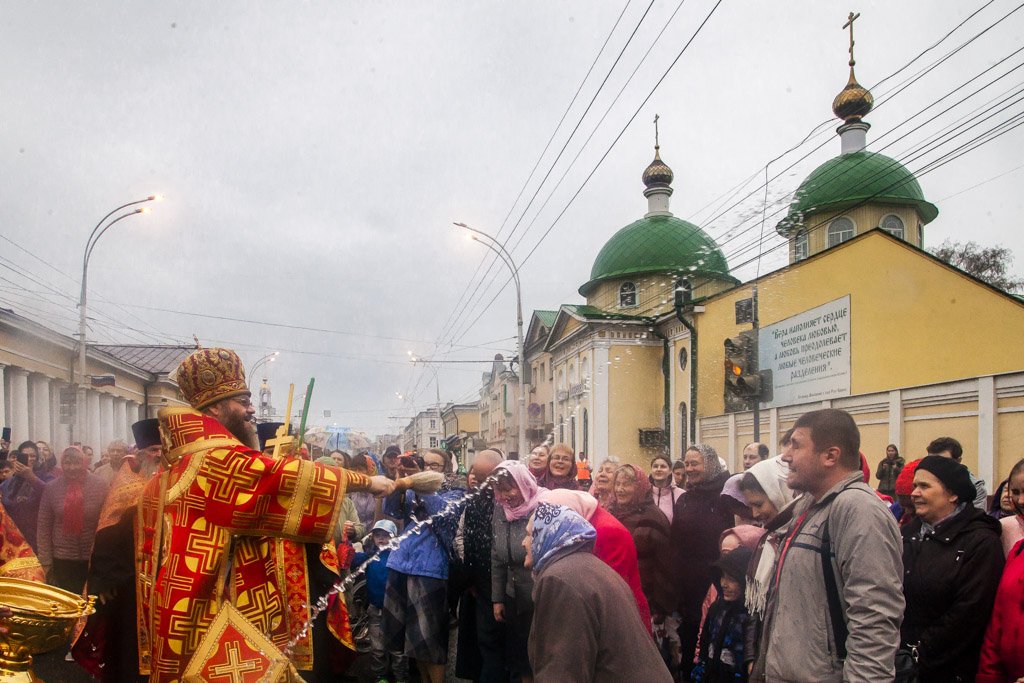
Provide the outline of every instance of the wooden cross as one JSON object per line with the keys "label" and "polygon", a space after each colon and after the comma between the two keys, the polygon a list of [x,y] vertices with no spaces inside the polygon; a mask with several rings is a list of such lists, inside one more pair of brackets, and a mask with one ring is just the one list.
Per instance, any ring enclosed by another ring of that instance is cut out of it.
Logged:
{"label": "wooden cross", "polygon": [[659,116],[657,113],[654,118],[655,134],[656,149],[659,149],[658,134],[658,124]]}
{"label": "wooden cross", "polygon": [[854,55],[854,47],[855,43],[853,35],[853,24],[855,20],[861,16],[860,13],[856,13],[850,12],[847,22],[843,26],[844,30],[847,26],[850,30],[850,48],[849,46],[850,60],[849,64],[851,67],[855,65]]}
{"label": "wooden cross", "polygon": [[265,447],[274,446],[272,457],[276,459],[290,452],[290,450],[283,452],[286,446],[291,446],[296,438],[288,435],[288,425],[286,423],[277,429],[275,438],[269,439],[265,442]]}

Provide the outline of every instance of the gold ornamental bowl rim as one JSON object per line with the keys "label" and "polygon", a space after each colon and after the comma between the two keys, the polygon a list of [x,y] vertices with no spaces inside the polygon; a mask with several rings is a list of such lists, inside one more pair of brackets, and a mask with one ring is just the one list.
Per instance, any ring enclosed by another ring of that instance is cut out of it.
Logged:
{"label": "gold ornamental bowl rim", "polygon": [[92,614],[95,610],[94,605],[95,597],[91,596],[87,599],[65,590],[44,583],[11,577],[0,577],[0,605],[8,606],[14,615],[29,616],[38,618],[75,619]]}

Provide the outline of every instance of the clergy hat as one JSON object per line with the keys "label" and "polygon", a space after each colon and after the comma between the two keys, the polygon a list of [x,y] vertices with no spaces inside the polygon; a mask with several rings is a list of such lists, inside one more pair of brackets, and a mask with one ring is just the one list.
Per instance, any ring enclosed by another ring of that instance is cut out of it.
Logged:
{"label": "clergy hat", "polygon": [[155,418],[150,418],[135,422],[132,426],[132,430],[136,447],[142,449],[161,444],[162,442],[159,429],[159,421]]}
{"label": "clergy hat", "polygon": [[257,424],[257,433],[261,451],[265,449],[267,441],[276,437],[277,430],[285,423],[279,422],[265,422]]}
{"label": "clergy hat", "polygon": [[220,400],[244,395],[248,396],[252,394],[246,383],[245,373],[240,359],[234,351],[222,348],[198,349],[184,359],[173,374],[182,393],[195,410],[200,410]]}

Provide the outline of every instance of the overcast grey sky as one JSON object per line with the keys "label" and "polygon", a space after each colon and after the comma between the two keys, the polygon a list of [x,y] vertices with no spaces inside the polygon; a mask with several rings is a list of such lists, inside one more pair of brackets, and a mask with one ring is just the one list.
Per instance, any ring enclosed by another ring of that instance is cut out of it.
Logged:
{"label": "overcast grey sky", "polygon": [[[771,236],[789,195],[815,166],[840,153],[830,102],[847,81],[847,36],[841,27],[850,9],[863,13],[856,23],[857,79],[871,88],[932,45],[985,3],[929,0],[860,3],[724,0],[601,164],[600,159],[717,1],[686,0],[588,143],[584,143],[679,4],[677,0],[613,2],[536,0],[509,2],[94,2],[4,3],[0,39],[0,234],[43,259],[47,265],[0,240],[0,303],[66,332],[74,330],[82,248],[93,225],[114,206],[158,192],[167,196],[150,214],[121,221],[99,242],[90,265],[92,341],[138,343],[200,341],[234,347],[248,364],[278,348],[282,355],[268,370],[277,406],[283,408],[288,381],[303,385],[315,375],[314,415],[331,408],[331,422],[371,432],[396,431],[413,410],[434,404],[433,373],[408,363],[408,351],[418,356],[475,359],[514,354],[515,304],[511,287],[486,307],[508,275],[479,290],[453,325],[458,300],[481,281],[473,272],[488,253],[451,225],[454,220],[507,236],[639,21],[634,37],[509,242],[518,262],[552,229],[522,268],[525,310],[574,303],[603,242],[647,210],[639,177],[652,157],[652,118],[660,113],[662,157],[675,170],[673,212],[702,226],[717,239],[734,268],[758,252],[740,250],[759,235],[765,165],[817,129],[820,133],[770,168],[770,177],[810,154],[770,183],[765,234]],[[954,102],[1024,62],[1018,54],[909,122],[910,117],[1024,45],[1024,11],[1016,12],[905,90],[900,85],[1011,11],[1017,2],[995,0],[938,46],[874,91],[877,109],[870,116],[869,148],[903,160],[913,172],[1024,109],[1015,96],[1004,113],[917,159],[912,150],[965,115],[1021,89],[1024,70],[1013,72],[952,110]],[[1022,130],[1015,130],[919,179],[941,216],[925,230],[926,247],[950,238],[1011,247],[1024,273],[1024,238],[1015,220],[1022,212]],[[442,400],[473,400],[485,364],[445,365],[438,372]],[[515,209],[512,205],[621,12],[621,19]],[[318,328],[323,332],[228,321],[153,309]],[[784,248],[763,255],[762,273],[785,263]],[[557,222],[553,223],[596,166],[596,172]],[[752,263],[738,274],[753,277]]]}

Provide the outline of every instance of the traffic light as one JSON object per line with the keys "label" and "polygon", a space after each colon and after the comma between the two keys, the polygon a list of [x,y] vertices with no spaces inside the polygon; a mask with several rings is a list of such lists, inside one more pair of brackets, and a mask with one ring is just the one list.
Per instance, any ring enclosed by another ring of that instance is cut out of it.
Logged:
{"label": "traffic light", "polygon": [[762,388],[761,375],[758,373],[755,340],[752,332],[744,332],[737,336],[726,339],[724,343],[725,351],[725,388],[724,395],[726,412],[737,412],[753,409],[755,401],[761,400]]}

